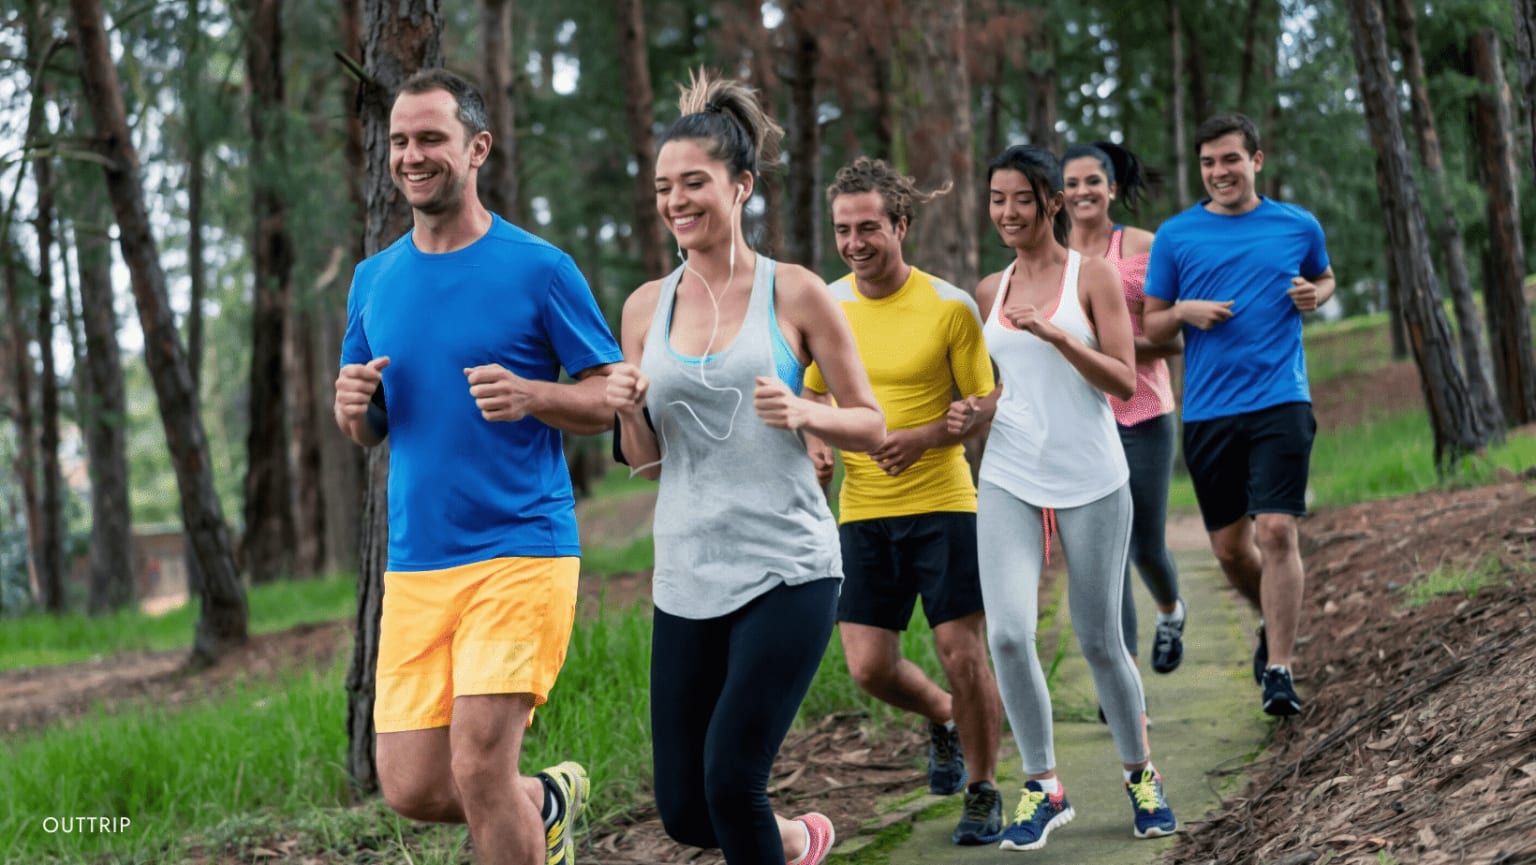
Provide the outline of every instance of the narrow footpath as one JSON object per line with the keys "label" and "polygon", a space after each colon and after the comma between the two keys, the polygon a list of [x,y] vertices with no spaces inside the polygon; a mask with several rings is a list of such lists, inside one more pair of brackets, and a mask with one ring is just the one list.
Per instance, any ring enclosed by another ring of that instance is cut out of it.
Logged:
{"label": "narrow footpath", "polygon": [[[1196,522],[1191,520],[1169,530],[1180,568],[1181,586],[1190,616],[1185,635],[1185,658],[1180,668],[1168,676],[1151,673],[1148,658],[1155,610],[1143,586],[1135,586],[1143,654],[1141,664],[1152,725],[1148,733],[1154,763],[1163,776],[1166,794],[1182,825],[1199,820],[1240,782],[1243,764],[1261,749],[1272,720],[1262,713],[1250,667],[1255,616],[1227,588]],[[1132,807],[1123,786],[1117,756],[1107,727],[1097,721],[1097,702],[1088,669],[1072,635],[1063,596],[1059,616],[1042,635],[1041,658],[1048,667],[1061,640],[1070,640],[1052,686],[1057,767],[1076,815],[1072,822],[1053,831],[1045,848],[1032,851],[1001,851],[995,846],[959,849],[949,842],[956,816],[954,808],[929,808],[930,817],[909,803],[902,808],[918,814],[910,838],[884,856],[856,855],[870,836],[851,835],[833,854],[853,854],[860,863],[881,862],[891,865],[984,865],[992,864],[1073,865],[1154,863],[1173,845],[1175,838],[1139,840],[1132,835]],[[1024,775],[1006,728],[1000,778],[1006,822],[1018,801]]]}

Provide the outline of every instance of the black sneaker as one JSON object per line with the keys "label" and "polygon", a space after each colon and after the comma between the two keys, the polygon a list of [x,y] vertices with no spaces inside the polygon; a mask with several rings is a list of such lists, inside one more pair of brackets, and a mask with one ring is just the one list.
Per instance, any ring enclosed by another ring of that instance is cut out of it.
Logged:
{"label": "black sneaker", "polygon": [[957,732],[946,725],[930,722],[928,726],[930,736],[927,773],[930,792],[936,795],[947,796],[961,791],[965,786],[967,778],[966,764]]}
{"label": "black sneaker", "polygon": [[[1172,673],[1181,663],[1184,649],[1182,637],[1186,618],[1182,617],[1175,621],[1158,621],[1155,632],[1151,664],[1154,671],[1160,674]],[[1178,606],[1188,614],[1181,599]]]}
{"label": "black sneaker", "polygon": [[970,786],[964,794],[964,813],[952,836],[953,844],[965,846],[974,846],[992,843],[1000,839],[1003,831],[1002,818],[1002,802],[1000,793],[991,782],[982,781]]}
{"label": "black sneaker", "polygon": [[1265,627],[1261,620],[1257,632],[1257,645],[1253,657],[1253,673],[1256,684],[1263,686],[1265,672],[1268,666],[1268,657]]}
{"label": "black sneaker", "polygon": [[1275,666],[1269,668],[1264,672],[1263,685],[1263,710],[1268,714],[1275,716],[1293,716],[1300,713],[1303,704],[1295,690],[1291,673],[1285,667]]}

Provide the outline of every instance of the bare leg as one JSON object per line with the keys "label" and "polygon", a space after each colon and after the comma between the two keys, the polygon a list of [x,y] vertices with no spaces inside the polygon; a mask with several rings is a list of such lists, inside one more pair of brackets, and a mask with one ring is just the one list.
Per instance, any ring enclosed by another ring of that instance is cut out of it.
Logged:
{"label": "bare leg", "polygon": [[936,724],[942,724],[955,717],[952,697],[935,683],[915,664],[900,655],[900,633],[887,629],[845,622],[838,625],[850,674],[865,692],[892,706],[921,715]]}
{"label": "bare leg", "polygon": [[1304,570],[1299,551],[1297,520],[1294,515],[1277,513],[1261,513],[1256,518],[1258,543],[1262,551],[1262,607],[1268,643],[1269,664],[1290,667],[1301,615],[1304,584]]}
{"label": "bare leg", "polygon": [[933,629],[940,659],[953,692],[952,702],[954,719],[963,750],[966,756],[970,782],[995,782],[997,753],[1000,740],[1002,707],[995,677],[988,663],[984,613],[979,611],[963,618],[942,623]]}

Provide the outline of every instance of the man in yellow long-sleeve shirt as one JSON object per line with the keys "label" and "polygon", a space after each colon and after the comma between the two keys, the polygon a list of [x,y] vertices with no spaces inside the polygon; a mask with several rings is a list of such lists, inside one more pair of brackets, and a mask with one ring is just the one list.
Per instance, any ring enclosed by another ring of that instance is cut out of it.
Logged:
{"label": "man in yellow long-sleeve shirt", "polygon": [[[997,685],[988,663],[976,549],[976,493],[959,437],[946,432],[945,415],[954,396],[984,396],[995,388],[976,303],[969,294],[906,263],[901,248],[916,205],[941,193],[923,193],[883,161],[861,157],[840,170],[828,191],[838,252],[853,273],[830,285],[848,318],[890,431],[881,447],[869,453],[843,452],[845,475],[840,496],[840,534],[845,576],[837,618],[850,673],[865,691],[887,703],[924,716],[930,724],[929,787],[942,796],[965,790],[965,812],[954,834],[954,843],[970,845],[993,842],[1002,831],[1000,798],[994,782],[1001,719]],[[920,596],[952,693],[946,691],[900,654],[900,632],[906,628]],[[808,437],[809,450],[826,480],[831,479],[831,448]],[[808,397],[826,399],[826,384],[814,364],[804,377]]]}

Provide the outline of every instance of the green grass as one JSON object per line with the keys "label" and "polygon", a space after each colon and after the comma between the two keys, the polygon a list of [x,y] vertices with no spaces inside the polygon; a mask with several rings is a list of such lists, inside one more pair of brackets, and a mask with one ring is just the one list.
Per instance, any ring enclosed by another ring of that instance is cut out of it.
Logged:
{"label": "green grass", "polygon": [[596,546],[590,545],[583,549],[581,570],[584,575],[609,576],[651,569],[654,564],[654,539],[648,531],[628,543],[618,547]]}
{"label": "green grass", "polygon": [[1481,590],[1502,581],[1502,565],[1495,554],[1487,554],[1468,566],[1442,564],[1417,578],[1403,588],[1407,605],[1412,608],[1422,607],[1441,596],[1454,594],[1472,598]]}
{"label": "green grass", "polygon": [[[149,616],[133,608],[97,617],[74,613],[56,616],[36,612],[0,622],[0,670],[70,663],[126,652],[176,649],[191,646],[197,613],[195,602],[160,616]],[[249,626],[253,633],[275,632],[301,624],[348,618],[356,611],[354,574],[334,574],[320,579],[283,581],[248,588]]]}
{"label": "green grass", "polygon": [[[185,856],[186,837],[203,846],[236,845],[246,860],[277,831],[305,851],[377,850],[377,861],[425,861],[455,862],[463,829],[429,832],[370,806],[359,811],[347,808],[344,660],[331,669],[243,683],[217,699],[186,706],[171,703],[124,705],[113,714],[101,709],[67,724],[17,737],[0,748],[0,799],[11,807],[0,819],[0,846],[6,862],[86,861],[161,862]],[[591,769],[595,789],[589,820],[597,823],[650,802],[650,736],[648,707],[650,620],[643,607],[635,606],[577,622],[562,676],[525,740],[523,767],[530,771],[571,757]],[[903,714],[862,694],[849,676],[835,634],[796,723],[808,723],[833,712],[863,712],[877,726],[897,722]],[[130,818],[133,830],[123,834],[44,833],[43,819],[64,814]],[[933,675],[940,675],[931,633],[919,614],[903,639],[904,652]]]}

